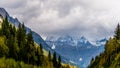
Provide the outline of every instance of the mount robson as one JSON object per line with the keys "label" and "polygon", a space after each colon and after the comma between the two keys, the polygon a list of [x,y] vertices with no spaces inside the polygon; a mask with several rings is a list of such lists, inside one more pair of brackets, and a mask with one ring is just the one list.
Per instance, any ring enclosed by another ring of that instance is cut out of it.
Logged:
{"label": "mount robson", "polygon": [[14,18],[8,14],[8,13],[4,8],[0,8],[0,68],[120,68],[120,25],[118,24],[115,30],[115,35],[111,38],[105,38],[93,41],[88,40],[85,36],[74,37],[70,35],[58,36],[60,37],[52,36],[48,36],[46,39],[42,39],[42,37],[34,31],[28,27],[27,27],[16,18]]}

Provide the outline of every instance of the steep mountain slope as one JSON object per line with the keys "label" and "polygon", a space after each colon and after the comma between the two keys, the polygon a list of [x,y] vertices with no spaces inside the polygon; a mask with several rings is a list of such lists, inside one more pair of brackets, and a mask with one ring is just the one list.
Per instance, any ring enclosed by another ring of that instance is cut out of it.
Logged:
{"label": "steep mountain slope", "polygon": [[[52,53],[56,52],[54,50],[50,48],[50,45],[49,47],[47,43],[46,45],[46,43],[42,38],[40,35],[33,31],[32,32],[33,38],[36,43],[38,44],[42,44],[44,49],[47,51],[51,51],[51,53]],[[13,24],[17,27],[18,27],[19,23],[20,23],[17,18],[14,18],[10,16],[9,15],[5,9],[4,8],[0,8],[0,14],[5,20],[6,15],[7,17],[9,22]],[[62,56],[61,57],[62,61],[65,63],[70,63],[68,59]],[[29,32],[30,32],[31,29],[27,27],[25,27],[26,29],[27,34]],[[57,57],[61,54],[57,53],[57,55],[56,53]]]}
{"label": "steep mountain slope", "polygon": [[[20,23],[17,18],[14,18],[10,16],[9,15],[4,8],[0,8],[0,15],[2,15],[4,19],[7,15],[8,19],[8,21],[13,24],[17,27],[18,27],[19,23]],[[36,33],[37,32],[32,31],[34,40],[36,43],[40,44],[40,43],[44,45],[43,47],[47,50],[50,50],[49,46],[47,45],[41,37],[41,36]],[[27,33],[31,30],[30,28],[26,27]]]}
{"label": "steep mountain slope", "polygon": [[[97,55],[101,52],[104,51],[104,46],[103,42],[106,42],[106,39],[97,40],[96,43],[95,41],[93,45],[90,41],[88,41],[84,36],[77,38],[79,39],[76,39],[68,35],[67,36],[63,36],[57,38],[57,40],[55,36],[55,38],[53,37],[48,37],[46,40],[47,44],[53,49],[61,55],[69,59],[70,62],[75,64],[83,68],[86,68],[87,66],[90,62],[91,58],[96,56]],[[100,46],[97,46],[98,45]]]}

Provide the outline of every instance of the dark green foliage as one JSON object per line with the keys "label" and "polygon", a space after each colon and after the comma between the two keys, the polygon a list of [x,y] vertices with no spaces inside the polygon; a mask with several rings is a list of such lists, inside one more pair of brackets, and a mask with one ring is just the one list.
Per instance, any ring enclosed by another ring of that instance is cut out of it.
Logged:
{"label": "dark green foliage", "polygon": [[35,63],[37,60],[35,53],[36,53],[36,49],[34,45],[34,42],[32,36],[32,31],[30,31],[27,35],[26,32],[24,24],[19,24],[18,28],[16,31],[16,27],[10,24],[9,23],[7,19],[7,17],[4,21],[3,19],[3,22],[1,26],[2,26],[0,30],[1,34],[0,32],[0,36],[5,36],[5,40],[4,41],[6,42],[2,43],[1,44],[1,48],[3,49],[0,49],[1,51],[1,56],[4,56],[8,58],[14,58],[15,60],[24,61],[26,63],[35,64]]}
{"label": "dark green foliage", "polygon": [[17,35],[16,39],[17,37],[17,42],[20,50],[19,55],[19,60],[24,60],[24,59],[26,55],[24,54],[26,54],[25,47],[26,43],[27,45],[26,36],[26,32],[24,24],[19,24],[17,32],[17,33],[16,37]]}
{"label": "dark green foliage", "polygon": [[32,37],[32,33],[30,33],[32,32],[28,33],[27,38],[27,43],[25,47],[26,52],[25,50],[25,52],[26,62],[29,63],[33,63],[34,65],[34,62],[33,62],[35,59],[35,49],[34,42]]}
{"label": "dark green foliage", "polygon": [[12,36],[10,36],[7,40],[7,45],[9,49],[9,53],[8,57],[9,57],[13,58],[17,60],[18,58],[17,54],[19,54],[19,48],[17,43],[16,42],[14,37]]}

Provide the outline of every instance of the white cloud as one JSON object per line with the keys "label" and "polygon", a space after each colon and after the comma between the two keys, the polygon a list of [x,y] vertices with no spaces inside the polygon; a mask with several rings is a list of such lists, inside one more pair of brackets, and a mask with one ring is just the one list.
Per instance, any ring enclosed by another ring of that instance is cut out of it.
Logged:
{"label": "white cloud", "polygon": [[114,29],[115,29],[115,25],[119,22],[120,18],[120,10],[119,6],[120,6],[119,2],[120,2],[119,0],[30,0],[15,0],[9,1],[5,0],[1,0],[0,5],[2,7],[7,9],[11,16],[17,17],[20,21],[25,22],[25,24],[29,27],[34,30],[41,35],[45,36],[54,35],[62,35],[66,34],[79,35],[84,35],[88,37],[89,38],[95,38],[93,39],[104,37],[113,35]]}

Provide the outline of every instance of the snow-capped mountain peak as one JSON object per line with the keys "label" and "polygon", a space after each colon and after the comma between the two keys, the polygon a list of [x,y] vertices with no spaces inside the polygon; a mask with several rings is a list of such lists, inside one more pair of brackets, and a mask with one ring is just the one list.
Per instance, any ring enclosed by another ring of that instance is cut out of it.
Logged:
{"label": "snow-capped mountain peak", "polygon": [[66,36],[62,36],[57,39],[58,42],[64,42],[69,43],[73,41],[73,38],[71,36],[67,35]]}
{"label": "snow-capped mountain peak", "polygon": [[81,36],[77,41],[78,44],[76,45],[81,46],[90,46],[93,45],[89,42],[90,41],[85,38],[87,37]]}
{"label": "snow-capped mountain peak", "polygon": [[83,36],[79,38],[78,41],[82,43],[87,43],[89,41]]}
{"label": "snow-capped mountain peak", "polygon": [[66,36],[60,36],[56,38],[57,37],[52,36],[47,38],[46,41],[48,42],[50,42],[48,41],[53,42],[57,45],[65,45],[78,46],[100,46],[105,44],[107,39],[105,38],[104,38],[100,40],[94,41],[90,41],[84,36],[80,36],[82,37],[75,38],[69,35],[64,35]]}
{"label": "snow-capped mountain peak", "polygon": [[95,41],[91,41],[89,42],[95,46],[98,46],[105,45],[105,44],[107,40],[107,38],[105,38]]}

